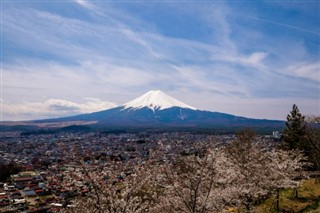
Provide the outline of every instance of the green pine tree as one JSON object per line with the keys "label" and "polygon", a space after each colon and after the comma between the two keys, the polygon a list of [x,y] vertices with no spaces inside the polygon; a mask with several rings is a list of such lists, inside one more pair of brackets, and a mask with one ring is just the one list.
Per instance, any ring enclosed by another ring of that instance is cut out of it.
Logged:
{"label": "green pine tree", "polygon": [[298,105],[293,104],[292,111],[287,115],[287,119],[286,126],[284,130],[284,140],[286,144],[289,149],[300,149],[305,152],[308,152],[308,148],[306,143],[307,127],[305,120],[305,118],[300,112],[297,106]]}

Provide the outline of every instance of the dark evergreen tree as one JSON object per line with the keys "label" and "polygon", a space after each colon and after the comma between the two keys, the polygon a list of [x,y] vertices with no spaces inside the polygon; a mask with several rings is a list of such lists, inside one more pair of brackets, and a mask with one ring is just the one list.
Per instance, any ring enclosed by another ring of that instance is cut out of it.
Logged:
{"label": "dark evergreen tree", "polygon": [[287,119],[286,126],[284,130],[284,135],[283,133],[284,140],[286,144],[289,149],[300,149],[305,152],[308,152],[308,150],[306,142],[307,130],[307,126],[305,121],[305,117],[301,114],[297,106],[298,105],[293,104],[292,111],[287,115]]}
{"label": "dark evergreen tree", "polygon": [[6,181],[11,175],[19,173],[21,169],[18,166],[18,165],[13,162],[9,162],[11,163],[5,164],[0,163],[0,181]]}

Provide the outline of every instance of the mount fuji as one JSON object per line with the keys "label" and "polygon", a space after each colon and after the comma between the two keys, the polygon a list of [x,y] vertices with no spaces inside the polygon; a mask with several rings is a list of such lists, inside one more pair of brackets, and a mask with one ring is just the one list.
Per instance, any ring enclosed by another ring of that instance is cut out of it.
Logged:
{"label": "mount fuji", "polygon": [[187,109],[197,110],[196,108],[186,104],[170,96],[159,90],[154,91],[152,90],[137,98],[123,105],[125,110],[126,109],[131,109],[135,110],[140,109],[146,107],[153,110],[154,111],[158,110],[162,110],[174,107],[186,108]]}
{"label": "mount fuji", "polygon": [[77,124],[87,125],[100,128],[119,129],[131,128],[138,129],[154,129],[197,128],[233,129],[236,129],[246,127],[261,128],[270,130],[281,129],[285,126],[283,121],[259,119],[252,119],[224,113],[201,110],[180,101],[168,95],[161,91],[157,90],[155,91],[150,91],[137,98],[122,105],[111,109],[68,117],[40,120],[30,122],[34,125],[39,126],[55,126],[56,123],[62,126]]}

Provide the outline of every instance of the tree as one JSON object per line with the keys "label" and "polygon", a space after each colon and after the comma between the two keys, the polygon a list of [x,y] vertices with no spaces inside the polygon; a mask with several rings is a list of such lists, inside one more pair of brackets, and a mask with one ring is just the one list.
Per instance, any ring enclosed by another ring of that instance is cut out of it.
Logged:
{"label": "tree", "polygon": [[157,212],[175,213],[176,212],[195,213],[220,212],[228,206],[230,206],[236,203],[236,197],[237,187],[233,183],[237,176],[228,159],[226,158],[222,149],[218,149],[216,150],[210,150],[203,156],[190,155],[182,157],[174,163],[169,163],[163,166],[161,172],[161,184],[164,189],[163,195],[160,197],[160,201],[156,208],[152,211]]}
{"label": "tree", "polygon": [[0,163],[0,181],[6,181],[10,176],[11,175],[19,173],[21,169],[16,163],[12,162],[11,162],[7,164],[4,164]]}
{"label": "tree", "polygon": [[237,172],[238,176],[236,180],[236,183],[238,187],[238,195],[242,205],[245,207],[247,212],[250,212],[253,204],[262,200],[274,193],[279,194],[279,190],[286,187],[297,187],[298,183],[295,178],[300,175],[299,171],[301,170],[304,164],[303,161],[303,156],[299,151],[289,150],[290,151],[282,150],[277,150],[258,140],[253,130],[247,129],[238,133],[236,139],[226,147],[227,156],[234,166]]}
{"label": "tree", "polygon": [[270,173],[267,184],[271,192],[275,192],[276,194],[275,204],[276,210],[280,210],[280,190],[286,188],[291,188],[294,190],[296,199],[298,196],[298,191],[297,189],[299,185],[301,179],[308,177],[303,172],[303,168],[306,164],[306,158],[301,151],[297,150],[284,150],[278,149],[280,150],[273,150],[269,152],[271,161],[268,169],[267,169]]}
{"label": "tree", "polygon": [[313,165],[313,169],[318,170],[320,170],[320,116],[310,116],[308,117],[307,118],[308,125],[307,128],[307,143],[310,148],[310,152],[308,158],[309,156],[309,160]]}
{"label": "tree", "polygon": [[98,170],[89,165],[82,164],[82,170],[78,174],[72,173],[73,176],[77,175],[81,179],[86,181],[89,188],[89,193],[84,197],[78,197],[73,202],[75,207],[67,209],[63,209],[62,212],[69,213],[95,212],[100,213],[138,213],[149,212],[149,210],[157,198],[153,179],[155,170],[149,165],[132,167],[128,167],[120,162],[113,162],[107,167]]}
{"label": "tree", "polygon": [[268,194],[268,188],[265,183],[269,172],[266,168],[270,162],[268,157],[266,156],[261,143],[255,143],[256,136],[253,130],[247,129],[237,133],[236,138],[233,142],[228,145],[226,149],[227,156],[237,169],[238,173],[237,184],[242,193],[239,193],[239,200],[241,200],[241,204],[246,208],[247,212],[250,212],[253,203],[261,199]]}
{"label": "tree", "polygon": [[287,117],[286,127],[284,131],[284,140],[286,144],[289,149],[300,149],[307,156],[308,160],[311,164],[309,165],[309,169],[318,170],[320,169],[320,141],[319,143],[320,137],[320,124],[319,126],[320,116],[308,116],[305,118],[299,111],[298,107],[295,105],[293,105],[293,109]]}
{"label": "tree", "polygon": [[283,137],[284,135],[284,140],[288,148],[292,150],[295,149],[300,149],[304,151],[304,152],[308,152],[308,147],[307,147],[305,142],[306,142],[307,127],[306,125],[305,118],[300,112],[297,106],[298,105],[293,104],[292,111],[287,115],[286,128],[285,126]]}

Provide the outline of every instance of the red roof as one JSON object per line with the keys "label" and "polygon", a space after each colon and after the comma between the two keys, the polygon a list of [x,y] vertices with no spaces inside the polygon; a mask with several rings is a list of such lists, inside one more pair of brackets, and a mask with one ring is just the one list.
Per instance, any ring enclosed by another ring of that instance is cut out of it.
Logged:
{"label": "red roof", "polygon": [[14,181],[30,181],[34,179],[31,177],[21,177],[19,178],[14,178]]}

